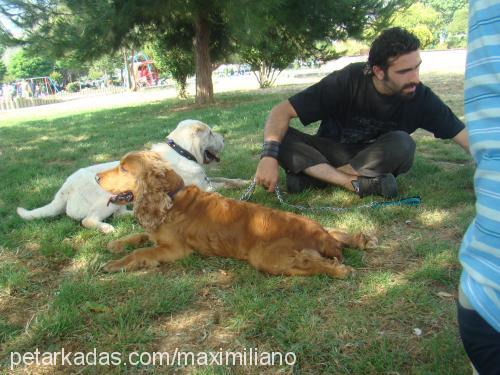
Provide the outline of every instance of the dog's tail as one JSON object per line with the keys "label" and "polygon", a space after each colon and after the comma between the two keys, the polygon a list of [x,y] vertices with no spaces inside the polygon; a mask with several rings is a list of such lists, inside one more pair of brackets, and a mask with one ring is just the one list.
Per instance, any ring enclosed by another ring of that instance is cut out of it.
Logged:
{"label": "dog's tail", "polygon": [[67,201],[66,194],[64,194],[64,185],[56,194],[53,200],[48,204],[44,206],[31,210],[26,210],[25,208],[19,207],[17,208],[17,212],[20,217],[26,220],[31,220],[40,218],[51,217],[61,214],[65,211]]}

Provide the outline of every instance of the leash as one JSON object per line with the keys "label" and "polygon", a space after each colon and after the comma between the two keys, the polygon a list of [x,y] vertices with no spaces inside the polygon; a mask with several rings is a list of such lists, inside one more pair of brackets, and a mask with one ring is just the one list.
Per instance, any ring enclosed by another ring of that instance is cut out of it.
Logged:
{"label": "leash", "polygon": [[[301,211],[319,211],[340,212],[359,209],[370,208],[376,208],[392,206],[418,206],[421,202],[421,196],[406,197],[398,200],[384,201],[376,201],[366,204],[349,207],[318,206],[306,206],[290,204],[285,201],[278,186],[275,186],[275,192],[276,196],[281,205],[285,207],[295,209]],[[241,201],[248,201],[252,196],[256,186],[256,182],[254,180],[240,198]]]}
{"label": "leash", "polygon": [[214,192],[216,191],[215,187],[212,182],[210,178],[206,175],[205,174],[205,178],[204,178],[208,185],[209,189],[210,192]]}

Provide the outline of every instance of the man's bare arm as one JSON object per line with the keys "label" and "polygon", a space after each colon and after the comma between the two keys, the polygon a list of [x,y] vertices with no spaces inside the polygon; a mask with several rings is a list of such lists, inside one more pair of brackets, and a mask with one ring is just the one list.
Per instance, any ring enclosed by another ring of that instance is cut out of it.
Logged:
{"label": "man's bare arm", "polygon": [[[290,120],[298,116],[295,110],[288,100],[286,100],[273,107],[267,119],[264,130],[264,142],[268,141],[281,142],[289,127]],[[269,191],[274,191],[275,185],[277,184],[279,176],[279,167],[277,159],[267,156],[261,157],[261,159],[257,167],[255,178],[256,183],[263,186]]]}

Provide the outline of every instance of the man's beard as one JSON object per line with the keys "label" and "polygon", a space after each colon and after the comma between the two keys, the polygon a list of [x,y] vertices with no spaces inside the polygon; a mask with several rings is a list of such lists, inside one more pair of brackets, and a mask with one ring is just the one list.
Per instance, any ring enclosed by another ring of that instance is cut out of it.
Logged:
{"label": "man's beard", "polygon": [[387,73],[384,77],[383,82],[386,88],[387,88],[393,93],[391,94],[402,98],[406,100],[410,100],[411,99],[415,96],[416,90],[407,93],[403,91],[406,90],[404,89],[416,87],[420,84],[412,82],[405,84],[400,88],[394,87],[396,86],[393,82],[388,76]]}
{"label": "man's beard", "polygon": [[[416,88],[418,85],[417,83],[407,83],[409,84],[405,84],[399,91],[398,95],[407,100],[411,99],[415,96],[416,92]],[[410,92],[405,92],[404,90],[408,88],[415,88],[415,90],[414,90]]]}

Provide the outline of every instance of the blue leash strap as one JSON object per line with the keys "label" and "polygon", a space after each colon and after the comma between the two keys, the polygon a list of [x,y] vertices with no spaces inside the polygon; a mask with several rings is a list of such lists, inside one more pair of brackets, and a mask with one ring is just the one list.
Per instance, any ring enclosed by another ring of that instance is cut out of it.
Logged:
{"label": "blue leash strap", "polygon": [[[330,206],[320,207],[316,207],[297,205],[290,204],[285,202],[278,185],[275,188],[276,196],[280,203],[285,207],[301,211],[329,211],[340,212],[364,208],[377,208],[393,206],[419,206],[421,203],[421,196],[406,197],[398,200],[386,201],[377,201],[366,204],[350,207],[334,207]],[[256,183],[253,181],[239,200],[248,201],[252,195],[255,189]]]}
{"label": "blue leash strap", "polygon": [[419,196],[415,196],[411,197],[408,197],[402,198],[398,200],[392,201],[387,201],[373,202],[372,207],[375,208],[391,206],[417,206],[421,204],[421,197]]}

